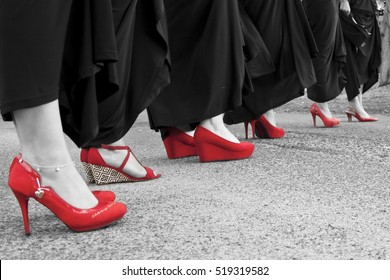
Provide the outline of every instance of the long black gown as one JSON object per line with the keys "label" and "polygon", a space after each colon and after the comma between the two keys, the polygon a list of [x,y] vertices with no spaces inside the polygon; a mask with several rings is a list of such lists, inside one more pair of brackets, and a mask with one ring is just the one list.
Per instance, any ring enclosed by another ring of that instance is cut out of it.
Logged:
{"label": "long black gown", "polygon": [[163,0],[78,0],[73,4],[66,44],[62,75],[62,89],[60,97],[61,115],[65,133],[79,146],[84,147],[97,146],[114,142],[123,137],[129,130],[140,113],[149,106],[160,92],[169,82],[169,56],[165,10]]}
{"label": "long black gown", "polygon": [[313,59],[316,74],[317,82],[314,86],[308,88],[307,93],[310,100],[317,102],[327,102],[337,97],[341,92],[346,82],[345,77],[342,71],[346,61],[346,51],[343,36],[339,19],[339,0],[302,0],[306,9],[309,22],[319,50],[319,54]]}
{"label": "long black gown", "polygon": [[351,12],[351,17],[340,12],[340,16],[347,52],[347,62],[346,66],[343,70],[347,78],[347,82],[345,86],[347,96],[349,101],[355,98],[360,92],[360,86],[363,85],[363,93],[372,87],[379,79],[378,69],[381,63],[381,38],[378,24],[375,13],[375,3],[371,0],[350,0]]}
{"label": "long black gown", "polygon": [[66,33],[72,1],[66,0],[60,0],[56,1],[48,0],[2,0],[0,4],[0,110],[4,121],[12,121],[12,111],[34,107],[48,103],[58,99],[60,71]]}
{"label": "long black gown", "polygon": [[302,96],[305,88],[314,84],[316,80],[311,58],[318,52],[306,18],[301,1],[287,0],[275,0],[271,1],[261,0],[239,0],[244,10],[241,16],[244,21],[247,17],[255,27],[245,38],[262,37],[266,46],[270,53],[275,69],[272,73],[265,73],[265,75],[252,75],[252,82],[255,90],[244,96],[243,101],[243,105],[232,112],[227,113],[224,118],[225,122],[229,124],[252,120],[257,118],[262,114],[269,110],[280,106],[290,101],[295,98]]}
{"label": "long black gown", "polygon": [[241,94],[245,79],[245,69],[243,49],[244,42],[241,27],[237,1],[205,0],[190,1],[186,0],[165,0],[167,14],[169,42],[172,66],[170,75],[171,83],[156,99],[148,109],[150,123],[152,130],[167,127],[188,125],[195,126],[201,121],[218,115],[241,105]]}

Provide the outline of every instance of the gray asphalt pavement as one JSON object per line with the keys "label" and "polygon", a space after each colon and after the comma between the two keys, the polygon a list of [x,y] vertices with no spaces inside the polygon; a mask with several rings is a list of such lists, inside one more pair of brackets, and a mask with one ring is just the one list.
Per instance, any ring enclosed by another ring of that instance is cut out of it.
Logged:
{"label": "gray asphalt pavement", "polygon": [[[10,162],[19,150],[17,138],[12,124],[0,121],[0,259],[241,259],[320,259],[390,259],[390,118],[386,111],[390,108],[389,91],[380,98],[381,111],[368,107],[380,120],[374,123],[348,123],[345,115],[339,110],[334,114],[342,120],[340,127],[328,129],[313,127],[307,101],[303,97],[293,102],[301,109],[293,110],[288,107],[278,109],[278,124],[286,129],[286,138],[274,140],[249,139],[256,146],[253,156],[247,160],[229,162],[199,163],[196,157],[168,161],[159,134],[149,129],[146,113],[141,115],[126,139],[142,163],[159,171],[163,175],[160,179],[150,182],[108,185],[103,187],[115,191],[118,199],[128,205],[128,212],[123,220],[114,225],[102,230],[84,233],[73,233],[45,208],[34,201],[30,202],[31,236],[25,236],[19,206],[7,185],[7,175]],[[77,161],[79,150],[68,140],[69,147],[78,167],[82,173],[81,164]],[[243,126],[236,125],[228,127],[241,139],[245,136]],[[104,188],[92,184],[91,189],[96,190]]]}

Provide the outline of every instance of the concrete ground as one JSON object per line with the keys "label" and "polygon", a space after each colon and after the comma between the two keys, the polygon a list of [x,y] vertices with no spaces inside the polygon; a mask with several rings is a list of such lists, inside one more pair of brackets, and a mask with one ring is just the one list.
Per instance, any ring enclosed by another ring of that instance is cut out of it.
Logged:
{"label": "concrete ground", "polygon": [[[146,114],[142,113],[126,139],[142,163],[159,171],[163,176],[155,181],[140,183],[107,185],[102,188],[116,191],[117,199],[128,205],[128,212],[124,219],[114,225],[102,230],[84,233],[73,233],[48,210],[32,200],[30,204],[31,237],[24,234],[20,209],[7,184],[8,169],[13,156],[20,151],[13,124],[0,121],[0,259],[155,259],[267,259],[271,260],[298,259],[334,260],[356,259],[373,260],[390,258],[390,86],[372,90],[365,98],[367,110],[381,119],[374,123],[348,123],[343,111],[346,106],[345,94],[340,96],[329,105],[336,116],[342,120],[339,128],[314,128],[308,110],[310,103],[305,97],[299,98],[277,110],[279,125],[287,130],[286,138],[276,140],[249,139],[256,147],[253,156],[248,160],[212,163],[200,163],[196,157],[168,161],[159,134],[149,129]],[[68,139],[71,152],[81,173],[83,169],[77,160],[79,151]],[[241,124],[229,128],[243,140],[244,130]],[[103,187],[91,185],[92,191]]]}

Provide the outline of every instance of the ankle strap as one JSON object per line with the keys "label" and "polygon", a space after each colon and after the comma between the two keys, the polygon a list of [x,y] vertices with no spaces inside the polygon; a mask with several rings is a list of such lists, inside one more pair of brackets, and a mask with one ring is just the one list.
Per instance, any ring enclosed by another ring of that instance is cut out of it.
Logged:
{"label": "ankle strap", "polygon": [[126,150],[127,152],[127,154],[120,167],[119,166],[119,170],[123,170],[129,158],[131,153],[131,149],[127,146],[112,146],[103,144],[102,143],[101,148],[109,150],[114,150],[112,151],[119,150]]}
{"label": "ankle strap", "polygon": [[62,168],[72,165],[74,165],[74,163],[73,161],[63,164],[52,166],[44,166],[29,162],[25,158],[21,158],[20,161],[20,162],[24,161],[29,165],[35,168],[38,172],[46,169],[51,169],[55,171],[55,172],[59,172]]}
{"label": "ankle strap", "polygon": [[127,151],[131,152],[131,149],[127,146],[114,146],[102,144],[101,147],[102,148],[109,150],[129,150]]}

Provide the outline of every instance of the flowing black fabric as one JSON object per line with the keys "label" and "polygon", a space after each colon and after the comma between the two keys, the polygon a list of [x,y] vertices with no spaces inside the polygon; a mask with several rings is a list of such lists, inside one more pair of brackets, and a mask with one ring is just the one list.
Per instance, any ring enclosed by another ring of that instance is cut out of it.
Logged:
{"label": "flowing black fabric", "polygon": [[156,99],[148,109],[151,128],[156,129],[164,127],[187,125],[195,125],[202,120],[213,117],[241,105],[241,93],[243,86],[246,72],[244,62],[242,29],[241,29],[237,1],[205,0],[190,1],[186,0],[165,0],[167,15],[170,51],[172,60],[171,83]]}
{"label": "flowing black fabric", "polygon": [[1,0],[0,5],[0,110],[4,121],[12,121],[12,111],[34,107],[45,104],[58,99],[60,71],[67,25],[72,1],[68,0]]}
{"label": "flowing black fabric", "polygon": [[[275,67],[272,60],[271,56],[263,39],[257,29],[252,20],[247,13],[242,3],[239,2],[240,17],[241,23],[244,39],[244,50],[246,61],[246,66],[251,78],[257,78],[275,71]],[[244,89],[245,93],[249,93],[245,90],[254,91],[253,86],[250,81],[250,86]]]}
{"label": "flowing black fabric", "polygon": [[[254,91],[244,96],[242,106],[226,114],[224,120],[229,124],[252,120],[269,110],[280,106],[304,94],[304,88],[313,85],[316,81],[314,70],[311,59],[316,55],[317,51],[316,45],[303,9],[301,1],[281,0],[268,1],[264,0],[239,0],[245,11],[241,16],[243,20],[248,17],[255,28],[251,30],[251,34],[246,34],[246,44],[248,39],[260,37],[262,38],[271,56],[275,69],[272,73],[265,73],[265,75],[252,76],[252,80]],[[249,60],[248,64],[253,63]]]}
{"label": "flowing black fabric", "polygon": [[343,70],[347,78],[347,82],[345,86],[347,94],[348,100],[354,99],[360,92],[360,86],[363,85],[363,93],[372,87],[379,79],[379,67],[381,63],[381,38],[378,24],[375,13],[375,3],[371,0],[350,0],[351,14],[348,16],[340,12],[340,18],[346,45],[347,55],[347,62],[346,66]]}
{"label": "flowing black fabric", "polygon": [[345,75],[343,74],[342,69],[346,62],[346,51],[341,27],[339,19],[339,0],[302,0],[306,9],[309,22],[319,50],[319,54],[313,59],[313,62],[316,74],[317,82],[314,86],[307,88],[308,98],[316,102],[327,102],[337,97],[341,92],[345,84]]}
{"label": "flowing black fabric", "polygon": [[97,1],[87,0],[79,1],[73,7],[72,16],[68,30],[67,42],[62,74],[62,83],[63,89],[60,96],[61,114],[64,130],[69,137],[79,146],[97,146],[114,142],[123,137],[131,127],[140,113],[152,102],[159,93],[169,82],[169,60],[167,40],[167,26],[165,20],[165,10],[162,0],[101,0]]}

